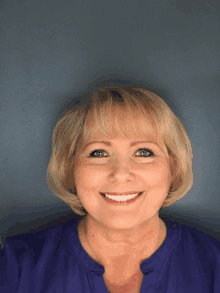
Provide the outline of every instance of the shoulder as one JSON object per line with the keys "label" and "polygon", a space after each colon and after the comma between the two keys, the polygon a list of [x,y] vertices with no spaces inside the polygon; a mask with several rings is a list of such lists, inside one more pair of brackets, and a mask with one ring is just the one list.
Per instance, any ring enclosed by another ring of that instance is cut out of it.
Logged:
{"label": "shoulder", "polygon": [[192,225],[187,225],[187,224],[176,221],[170,220],[170,219],[166,217],[162,218],[162,219],[166,225],[167,231],[169,230],[170,231],[169,235],[172,236],[173,234],[178,235],[176,241],[182,244],[193,243],[195,243],[195,245],[199,245],[209,247],[215,247],[218,251],[220,248],[220,240],[217,239],[212,236],[208,233],[203,231],[206,229],[199,229]]}
{"label": "shoulder", "polygon": [[181,236],[180,240],[179,245],[186,255],[188,255],[193,258],[193,256],[205,261],[211,264],[211,263],[216,265],[219,269],[220,271],[220,241],[208,234],[202,231],[201,231],[197,228],[193,227],[183,224],[180,225],[181,232]]}
{"label": "shoulder", "polygon": [[183,241],[186,239],[190,239],[196,243],[198,244],[202,244],[210,246],[215,246],[218,250],[220,247],[220,241],[208,234],[203,231],[202,231],[195,227],[190,226],[185,224],[180,224],[182,240]]}
{"label": "shoulder", "polygon": [[220,241],[207,233],[203,232],[206,230],[197,228],[193,226],[178,222],[169,220],[168,218],[165,218],[165,222],[167,227],[167,239],[166,243],[168,244],[167,248],[169,251],[169,253],[173,252],[179,260],[180,258],[184,263],[186,255],[189,259],[189,261],[193,259],[202,259],[206,261],[220,264]]}
{"label": "shoulder", "polygon": [[40,277],[46,268],[54,266],[54,256],[60,249],[61,245],[66,245],[65,237],[75,224],[77,219],[71,219],[64,223],[49,227],[35,233],[28,233],[7,237],[4,243],[3,249],[0,253],[0,292],[15,292],[19,282],[22,277],[31,280],[31,272],[37,270]]}
{"label": "shoulder", "polygon": [[57,225],[53,225],[40,230],[34,233],[30,233],[20,234],[13,236],[7,237],[4,244],[4,248],[8,249],[6,248],[9,246],[13,246],[15,247],[17,253],[19,250],[31,248],[32,249],[36,249],[40,248],[44,245],[51,243],[55,244],[55,243],[59,244],[58,243],[67,229],[76,223],[76,219],[72,219],[62,223],[61,223]]}
{"label": "shoulder", "polygon": [[[68,244],[69,235],[71,235],[74,242],[77,224],[77,219],[72,219],[63,223],[49,227],[35,233],[28,233],[7,237],[4,243],[3,249],[0,253],[0,293],[9,292],[17,292],[18,285],[22,287],[22,292],[30,292],[30,289],[33,285],[36,274],[38,277],[38,284],[39,288],[45,286],[45,282],[54,277],[53,273],[55,272],[59,275],[57,270],[50,270],[56,266],[58,270],[62,267],[63,255],[64,249],[68,259],[71,254]],[[60,282],[58,278],[56,282]],[[26,288],[25,290],[22,286]]]}

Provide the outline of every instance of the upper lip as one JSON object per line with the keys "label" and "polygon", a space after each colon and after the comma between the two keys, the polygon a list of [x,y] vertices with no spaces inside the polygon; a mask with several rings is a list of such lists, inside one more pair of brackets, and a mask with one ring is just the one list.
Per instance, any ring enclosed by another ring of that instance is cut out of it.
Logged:
{"label": "upper lip", "polygon": [[114,195],[126,195],[137,194],[138,192],[138,194],[142,192],[138,191],[131,191],[129,192],[122,192],[124,193],[120,192],[103,192],[103,194]]}

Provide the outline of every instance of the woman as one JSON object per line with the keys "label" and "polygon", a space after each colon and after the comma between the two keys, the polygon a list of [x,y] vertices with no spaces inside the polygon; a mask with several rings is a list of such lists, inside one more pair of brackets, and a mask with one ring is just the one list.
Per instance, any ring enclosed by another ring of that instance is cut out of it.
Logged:
{"label": "woman", "polygon": [[74,219],[67,222],[34,234],[9,237],[5,242],[4,251],[1,256],[0,285],[1,292],[15,292],[19,293],[34,292],[133,292],[180,293],[184,292],[217,293],[220,289],[220,244],[217,240],[194,228],[163,221],[159,216],[160,209],[169,206],[186,194],[192,186],[192,149],[185,128],[169,107],[160,97],[145,89],[124,87],[120,88],[98,89],[84,105],[78,104],[67,111],[58,122],[53,133],[52,155],[48,167],[48,185],[51,191],[67,203],[75,213],[84,216],[78,224]]}

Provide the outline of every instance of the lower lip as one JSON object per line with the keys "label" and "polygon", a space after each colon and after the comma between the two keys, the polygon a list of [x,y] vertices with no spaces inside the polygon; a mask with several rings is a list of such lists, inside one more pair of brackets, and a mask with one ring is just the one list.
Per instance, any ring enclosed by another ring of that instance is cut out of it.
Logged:
{"label": "lower lip", "polygon": [[130,199],[126,201],[119,201],[113,200],[109,198],[102,195],[101,195],[102,197],[107,203],[115,205],[127,205],[135,202],[136,201],[142,196],[143,192],[142,193],[138,195],[134,198]]}

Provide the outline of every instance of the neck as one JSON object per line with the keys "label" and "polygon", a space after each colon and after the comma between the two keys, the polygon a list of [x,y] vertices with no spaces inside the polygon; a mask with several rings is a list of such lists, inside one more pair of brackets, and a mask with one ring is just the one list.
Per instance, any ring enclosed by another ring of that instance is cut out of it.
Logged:
{"label": "neck", "polygon": [[117,231],[111,230],[101,224],[90,217],[83,218],[82,223],[84,231],[84,235],[88,246],[87,247],[95,260],[105,266],[110,262],[118,259],[122,260],[123,258],[128,261],[128,258],[133,259],[141,258],[145,259],[149,257],[160,247],[164,240],[166,236],[166,227],[164,223],[160,218],[155,216],[151,220],[144,222],[141,226],[135,227],[128,231]]}

